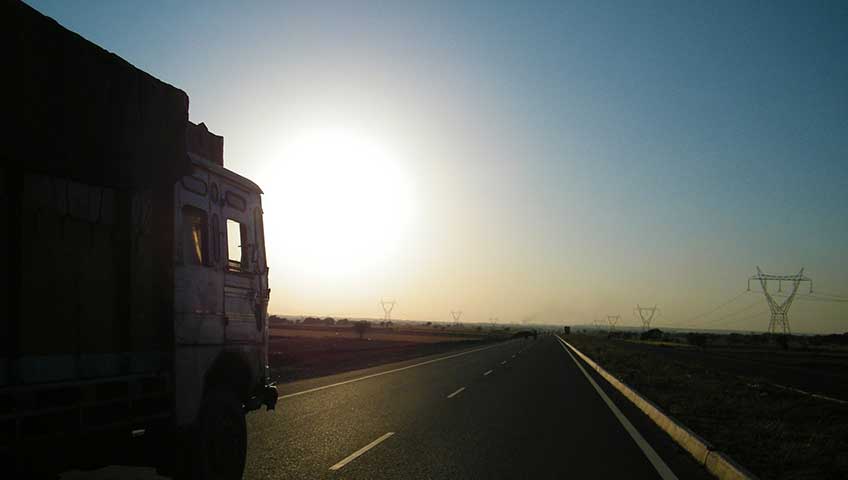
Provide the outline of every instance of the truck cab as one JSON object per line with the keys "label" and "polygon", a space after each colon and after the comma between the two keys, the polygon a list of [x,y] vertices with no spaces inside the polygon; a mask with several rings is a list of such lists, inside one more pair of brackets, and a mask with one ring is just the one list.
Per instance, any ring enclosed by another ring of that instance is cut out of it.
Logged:
{"label": "truck cab", "polygon": [[[174,186],[174,312],[176,427],[192,436],[203,431],[201,441],[214,434],[208,429],[216,429],[227,407],[214,404],[224,402],[238,403],[245,412],[261,407],[274,408],[277,398],[276,389],[269,385],[267,344],[268,340],[267,308],[270,295],[265,248],[261,188],[252,181],[223,167],[223,138],[209,132],[204,124],[189,124],[186,132],[188,155],[192,164],[191,173],[181,178]],[[238,424],[236,430],[220,432],[222,442],[244,437],[243,419],[232,419]],[[243,452],[237,452],[242,458],[229,461],[229,465],[240,471],[243,467]],[[242,451],[246,446],[236,441],[235,448]],[[235,453],[228,448],[214,455]],[[213,407],[223,411],[209,412]]]}

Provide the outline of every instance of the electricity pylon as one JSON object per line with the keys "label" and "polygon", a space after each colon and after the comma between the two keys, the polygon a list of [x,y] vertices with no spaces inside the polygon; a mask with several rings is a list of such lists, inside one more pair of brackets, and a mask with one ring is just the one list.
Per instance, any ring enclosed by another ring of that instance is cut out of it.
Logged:
{"label": "electricity pylon", "polygon": [[[778,325],[781,327],[784,334],[791,334],[788,312],[798,290],[799,286],[802,282],[809,282],[809,292],[812,293],[812,279],[803,275],[804,268],[801,269],[798,274],[792,275],[780,275],[764,274],[757,265],[757,275],[751,276],[748,280],[748,291],[751,290],[750,284],[752,280],[759,280],[770,311],[769,333],[777,333]],[[782,282],[786,281],[792,283],[791,292],[781,304],[777,302],[768,290],[767,286],[769,280],[778,282],[778,292],[782,292]]]}
{"label": "electricity pylon", "polygon": [[635,309],[634,308],[634,313],[638,314],[643,326],[643,330],[647,330],[650,329],[650,324],[659,308],[656,305],[652,307],[641,307],[638,303]]}
{"label": "electricity pylon", "polygon": [[381,299],[381,305],[384,311],[384,321],[388,323],[391,319],[391,315],[392,311],[396,304],[396,300],[391,300],[389,301]]}
{"label": "electricity pylon", "polygon": [[458,325],[463,312],[460,310],[456,311],[452,311],[450,312],[453,319],[456,325]]}
{"label": "electricity pylon", "polygon": [[608,315],[607,317],[607,321],[610,327],[610,331],[615,330],[616,325],[617,325],[620,320],[620,315]]}

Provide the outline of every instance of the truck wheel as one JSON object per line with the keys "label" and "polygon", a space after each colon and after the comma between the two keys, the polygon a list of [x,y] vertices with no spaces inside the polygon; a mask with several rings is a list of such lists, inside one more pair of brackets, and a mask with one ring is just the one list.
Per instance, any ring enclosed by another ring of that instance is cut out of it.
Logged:
{"label": "truck wheel", "polygon": [[247,441],[245,416],[241,402],[233,392],[222,390],[215,390],[205,396],[198,420],[197,431],[197,461],[196,470],[201,479],[232,480],[241,479],[245,465]]}

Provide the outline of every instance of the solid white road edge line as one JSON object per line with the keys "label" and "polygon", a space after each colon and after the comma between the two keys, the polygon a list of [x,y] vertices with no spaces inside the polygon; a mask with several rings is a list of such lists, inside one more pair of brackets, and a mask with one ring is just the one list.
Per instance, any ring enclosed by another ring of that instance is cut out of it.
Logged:
{"label": "solid white road edge line", "polygon": [[791,387],[778,384],[770,384],[778,388],[795,392],[800,394],[809,396],[815,398],[834,402],[842,404],[848,404],[848,401],[843,400],[836,398],[814,393]]}
{"label": "solid white road edge line", "polygon": [[590,383],[608,406],[637,445],[642,451],[661,477],[665,480],[678,480],[678,478],[650,445],[642,436],[620,410],[587,372],[566,346],[561,339],[557,336],[560,345],[572,359]]}
{"label": "solid white road edge line", "polygon": [[492,373],[493,370],[489,370],[485,372],[484,371],[483,376],[487,376]]}
{"label": "solid white road edge line", "polygon": [[298,392],[278,396],[278,399],[284,399],[318,391],[360,381],[379,376],[394,373],[429,364],[469,354],[505,345],[508,343],[504,342],[489,346],[461,352],[443,357],[438,358],[403,367],[398,368],[372,374],[328,385],[313,388]]}
{"label": "solid white road edge line", "polygon": [[462,387],[447,396],[448,399],[452,398],[460,393],[465,390],[466,387]]}
{"label": "solid white road edge line", "polygon": [[361,448],[344,459],[334,465],[329,469],[332,471],[339,470],[347,464],[385,440],[394,434],[394,432],[387,432],[387,433],[378,438],[367,445]]}

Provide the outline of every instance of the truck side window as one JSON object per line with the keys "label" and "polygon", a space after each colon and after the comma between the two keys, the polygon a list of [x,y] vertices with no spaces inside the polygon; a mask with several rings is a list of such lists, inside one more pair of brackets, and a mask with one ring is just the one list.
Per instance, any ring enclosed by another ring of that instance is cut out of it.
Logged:
{"label": "truck side window", "polygon": [[232,271],[248,271],[250,263],[249,251],[250,247],[246,225],[242,224],[235,220],[227,219],[228,264],[228,269]]}
{"label": "truck side window", "polygon": [[184,206],[182,210],[184,241],[183,239],[185,264],[194,265],[204,265],[209,261],[208,254],[208,246],[207,233],[208,229],[207,216],[206,212],[195,207],[189,206]]}

